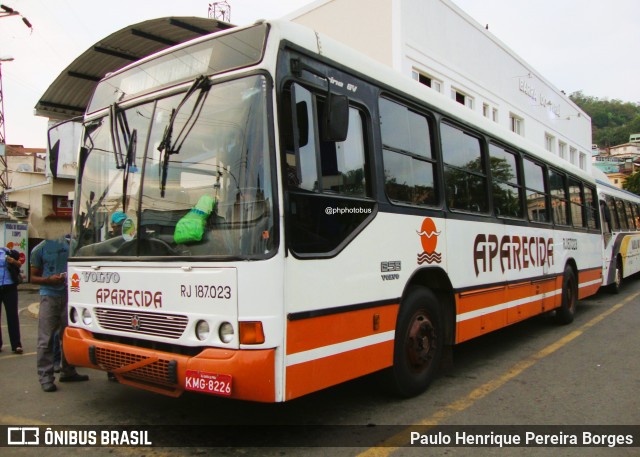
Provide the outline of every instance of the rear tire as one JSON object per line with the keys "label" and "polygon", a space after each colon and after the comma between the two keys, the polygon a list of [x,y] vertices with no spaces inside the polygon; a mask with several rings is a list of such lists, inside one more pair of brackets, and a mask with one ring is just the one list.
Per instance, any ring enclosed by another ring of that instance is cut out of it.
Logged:
{"label": "rear tire", "polygon": [[412,397],[425,391],[437,374],[443,352],[444,340],[443,321],[438,301],[433,293],[426,288],[416,287],[409,290],[401,305],[396,328],[394,351],[394,362],[388,373],[388,383],[392,392],[402,397]]}
{"label": "rear tire", "polygon": [[571,267],[567,266],[565,269],[563,276],[562,297],[562,303],[556,312],[556,321],[560,324],[565,325],[573,322],[576,311],[578,298],[577,289],[577,282],[575,274]]}

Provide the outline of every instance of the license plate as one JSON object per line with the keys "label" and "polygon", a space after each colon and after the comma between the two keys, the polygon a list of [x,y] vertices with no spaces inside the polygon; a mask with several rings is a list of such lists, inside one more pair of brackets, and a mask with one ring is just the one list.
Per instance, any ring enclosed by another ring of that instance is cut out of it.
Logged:
{"label": "license plate", "polygon": [[210,373],[193,370],[186,370],[185,389],[195,391],[224,396],[230,396],[232,392],[232,376],[227,374],[222,374]]}

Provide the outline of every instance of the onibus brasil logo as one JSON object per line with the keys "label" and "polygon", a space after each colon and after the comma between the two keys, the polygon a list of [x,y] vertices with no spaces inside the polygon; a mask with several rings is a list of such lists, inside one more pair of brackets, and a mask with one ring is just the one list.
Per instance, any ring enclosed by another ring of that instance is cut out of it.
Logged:
{"label": "onibus brasil logo", "polygon": [[430,264],[433,263],[440,263],[442,259],[440,253],[436,251],[438,237],[442,232],[436,230],[435,224],[431,218],[425,218],[422,224],[421,230],[416,232],[420,237],[421,244],[424,252],[417,254],[417,261],[419,265],[426,263]]}

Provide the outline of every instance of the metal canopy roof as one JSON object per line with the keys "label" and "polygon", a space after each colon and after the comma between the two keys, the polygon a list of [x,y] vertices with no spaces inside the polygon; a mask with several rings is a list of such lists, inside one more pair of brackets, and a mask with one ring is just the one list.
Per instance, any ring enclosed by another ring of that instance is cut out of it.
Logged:
{"label": "metal canopy roof", "polygon": [[231,24],[212,19],[195,17],[167,17],[145,21],[126,27],[97,42],[72,62],[56,79],[45,92],[35,106],[35,115],[64,120],[83,114],[97,83],[108,73],[163,49],[203,35],[235,27]]}

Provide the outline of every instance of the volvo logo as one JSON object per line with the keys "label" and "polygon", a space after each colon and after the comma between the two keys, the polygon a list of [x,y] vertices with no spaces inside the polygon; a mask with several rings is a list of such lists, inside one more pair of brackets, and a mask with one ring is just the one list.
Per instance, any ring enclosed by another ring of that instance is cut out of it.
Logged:
{"label": "volvo logo", "polygon": [[134,315],[131,320],[131,328],[136,331],[139,331],[141,326],[141,321],[139,316],[138,315]]}
{"label": "volvo logo", "polygon": [[107,283],[120,283],[120,277],[119,273],[115,272],[91,272],[83,271],[81,273],[83,277],[84,282]]}

